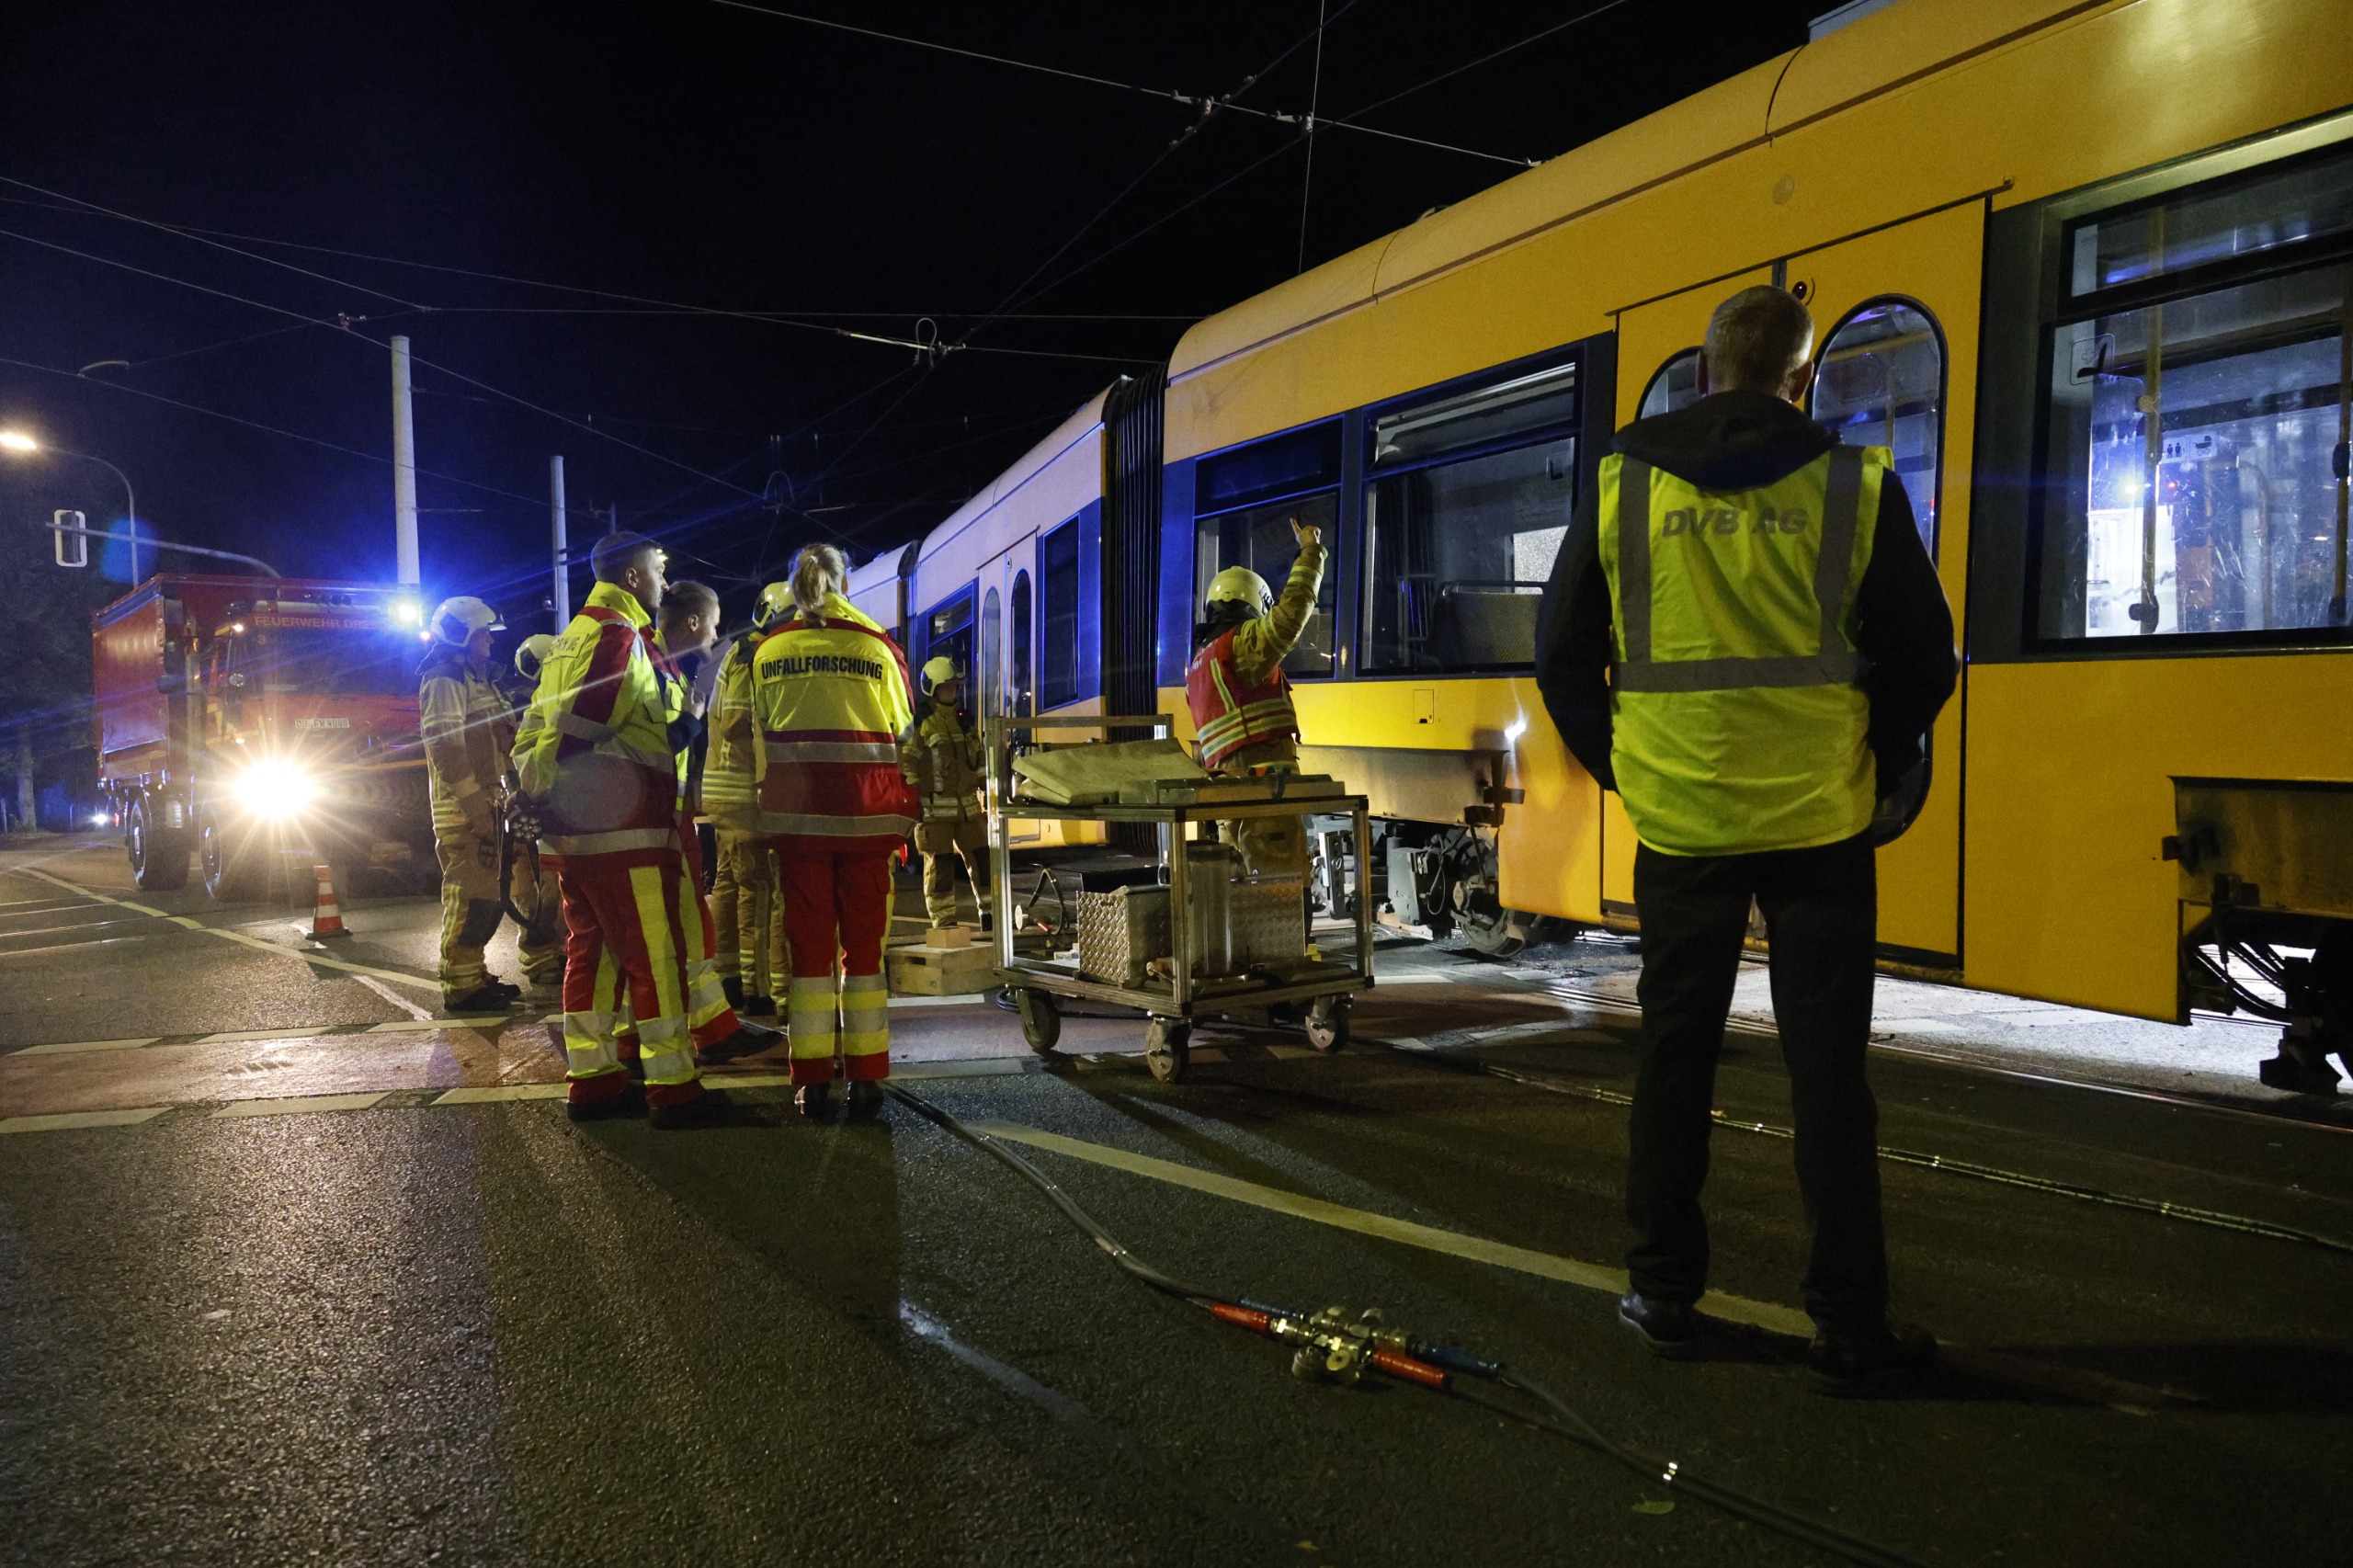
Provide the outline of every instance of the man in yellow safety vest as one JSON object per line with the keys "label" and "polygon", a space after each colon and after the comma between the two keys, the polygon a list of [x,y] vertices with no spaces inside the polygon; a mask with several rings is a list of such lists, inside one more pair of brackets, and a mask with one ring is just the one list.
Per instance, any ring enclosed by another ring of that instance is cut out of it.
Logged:
{"label": "man in yellow safety vest", "polygon": [[1813,1236],[1802,1298],[1818,1328],[1808,1359],[1826,1392],[1855,1392],[1904,1377],[1933,1358],[1934,1338],[1890,1318],[1872,1096],[1865,1075],[1876,953],[1875,815],[1923,758],[1924,737],[1957,678],[1950,613],[1887,449],[1847,447],[1800,412],[1813,375],[1811,316],[1791,294],[1763,285],[1736,292],[1713,312],[1700,361],[1701,400],[1624,428],[1563,542],[1540,630],[1537,680],[1563,741],[1599,784],[1620,793],[1638,839],[1633,885],[1643,939],[1641,1058],[1631,1120],[1627,1210],[1634,1233],[1620,1319],[1655,1354],[1690,1355],[1710,1259],[1702,1207],[1713,1076],[1753,902],[1771,942],[1772,996],[1791,1082],[1798,1180]]}

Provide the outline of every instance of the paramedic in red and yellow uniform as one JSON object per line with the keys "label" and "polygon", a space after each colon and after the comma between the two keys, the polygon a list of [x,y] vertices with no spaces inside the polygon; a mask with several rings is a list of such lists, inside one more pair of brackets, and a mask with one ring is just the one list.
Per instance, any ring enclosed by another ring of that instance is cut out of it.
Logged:
{"label": "paramedic in red and yellow uniform", "polygon": [[824,1115],[839,1051],[852,1115],[870,1115],[881,1104],[880,1082],[889,1075],[887,1000],[881,954],[891,918],[892,858],[918,817],[915,791],[902,770],[899,749],[914,721],[904,655],[893,642],[844,597],[847,566],[838,549],[820,544],[802,549],[791,573],[792,616],[760,642],[753,660],[754,707],[761,731],[756,831],[779,854],[791,967],[787,1015],[796,1105],[806,1117]]}

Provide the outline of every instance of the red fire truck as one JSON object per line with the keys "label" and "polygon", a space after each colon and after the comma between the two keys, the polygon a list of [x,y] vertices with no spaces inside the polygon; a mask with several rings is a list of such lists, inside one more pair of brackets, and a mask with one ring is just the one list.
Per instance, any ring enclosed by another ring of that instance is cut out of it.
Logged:
{"label": "red fire truck", "polygon": [[289,867],[305,887],[311,865],[324,861],[344,873],[372,868],[420,881],[434,863],[426,780],[418,733],[416,671],[424,650],[423,608],[412,592],[390,585],[264,577],[159,574],[93,616],[96,726],[100,777],[142,890],[180,889],[195,857],[208,894],[221,903],[260,898]]}

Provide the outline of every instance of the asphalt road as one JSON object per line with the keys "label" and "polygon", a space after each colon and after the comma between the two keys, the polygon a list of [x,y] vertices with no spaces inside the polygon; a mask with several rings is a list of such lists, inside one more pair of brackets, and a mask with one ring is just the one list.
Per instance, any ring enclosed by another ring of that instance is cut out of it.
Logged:
{"label": "asphalt road", "polygon": [[[287,915],[131,893],[102,851],[0,860],[0,1558],[23,1562],[1798,1563],[1834,1561],[1484,1406],[1398,1384],[1347,1391],[1292,1379],[1287,1351],[1131,1280],[1040,1194],[980,1148],[895,1101],[875,1126],[809,1126],[792,1116],[772,1061],[743,1063],[732,1121],[688,1135],[564,1122],[551,1085],[562,1067],[533,1014],[472,1028],[429,1017],[430,905],[413,900],[349,911],[361,935],[328,952],[301,949]],[[1804,1233],[1788,1165],[1786,1093],[1768,1031],[1736,1030],[1720,1080],[1721,1127],[1711,1192],[1722,1328],[1699,1363],[1653,1362],[1612,1322],[1631,1013],[1595,995],[1630,960],[1606,944],[1539,970],[1402,946],[1387,949],[1349,1050],[1324,1058],[1282,1031],[1203,1031],[1190,1082],[1152,1081],[1132,1019],[1073,1018],[1052,1063],[1033,1060],[1006,1015],[970,1003],[892,1008],[904,1087],[1020,1153],[1150,1264],[1222,1292],[1309,1307],[1343,1302],[1500,1357],[1639,1449],[1930,1563],[2340,1562],[2344,1455],[2353,1451],[2353,1253],[2259,1233],[2266,1226],[2353,1240],[2353,1161],[2336,1127],[1890,1053],[1874,1063],[1891,1149],[2253,1221],[2239,1230],[1896,1160],[1885,1171],[1900,1308],[1957,1346],[1945,1372],[1909,1397],[1849,1403],[1813,1392],[1790,1333]]]}

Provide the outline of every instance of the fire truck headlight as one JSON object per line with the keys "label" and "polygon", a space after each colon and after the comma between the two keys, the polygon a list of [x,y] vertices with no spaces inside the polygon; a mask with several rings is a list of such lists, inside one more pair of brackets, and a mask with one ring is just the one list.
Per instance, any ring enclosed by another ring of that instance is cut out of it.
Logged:
{"label": "fire truck headlight", "polygon": [[317,781],[304,769],[285,762],[261,761],[247,768],[235,781],[232,790],[238,803],[250,812],[266,817],[287,817],[297,813],[319,796]]}

